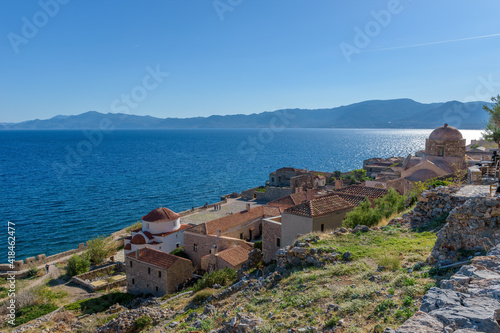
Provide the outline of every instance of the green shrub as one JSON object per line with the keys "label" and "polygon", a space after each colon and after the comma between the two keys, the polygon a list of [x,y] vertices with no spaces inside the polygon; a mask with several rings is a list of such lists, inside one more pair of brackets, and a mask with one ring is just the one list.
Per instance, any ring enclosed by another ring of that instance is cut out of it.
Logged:
{"label": "green shrub", "polygon": [[404,306],[408,307],[413,306],[414,302],[414,300],[409,296],[405,296],[405,298],[403,300],[403,306]]}
{"label": "green shrub", "polygon": [[374,313],[378,315],[383,313],[392,308],[397,307],[396,303],[391,299],[385,299],[387,300],[382,300],[381,302],[377,304],[374,310]]}
{"label": "green shrub", "polygon": [[119,292],[113,292],[100,297],[78,301],[64,306],[65,310],[76,311],[82,311],[83,314],[90,314],[95,313],[102,312],[108,309],[112,305],[117,303],[121,305],[125,305],[131,302],[136,296],[131,294]]}
{"label": "green shrub", "polygon": [[217,284],[222,286],[226,286],[230,284],[236,280],[237,274],[236,270],[228,268],[224,268],[224,269],[205,274],[201,279],[197,281],[193,287],[193,289],[195,292],[205,288],[210,288]]}
{"label": "green shrub", "polygon": [[89,271],[90,263],[90,261],[84,256],[77,255],[75,254],[70,258],[66,267],[67,273],[68,275],[73,276],[81,274]]}
{"label": "green shrub", "polygon": [[97,265],[101,264],[111,253],[113,250],[112,245],[106,241],[106,239],[102,236],[93,239],[87,242],[88,249],[86,253],[88,257],[92,264]]}
{"label": "green shrub", "polygon": [[184,252],[183,248],[177,248],[171,252],[170,253],[170,254],[187,259],[189,259],[189,257],[185,251]]}
{"label": "green shrub", "polygon": [[254,244],[254,248],[262,250],[262,241],[256,241]]}
{"label": "green shrub", "polygon": [[141,316],[134,321],[133,328],[136,331],[140,331],[148,327],[153,325],[153,320],[151,317],[147,316]]}
{"label": "green shrub", "polygon": [[37,276],[40,271],[40,269],[39,269],[35,266],[30,266],[28,272],[28,277],[32,277]]}
{"label": "green shrub", "polygon": [[388,218],[395,213],[401,213],[405,208],[406,197],[398,194],[392,187],[384,197],[374,200],[374,208],[369,200],[366,200],[347,214],[343,222],[343,227],[353,228],[358,225],[374,226],[380,222],[384,218]]}
{"label": "green shrub", "polygon": [[329,320],[325,322],[325,327],[328,328],[332,328],[336,326],[338,324],[339,318],[335,316],[333,316],[333,317],[329,319]]}
{"label": "green shrub", "polygon": [[192,302],[198,305],[200,305],[208,299],[213,293],[213,291],[209,290],[201,290],[196,293],[192,300]]}
{"label": "green shrub", "polygon": [[37,304],[26,306],[21,308],[16,311],[15,325],[17,326],[25,323],[44,315],[56,310],[58,307],[54,304],[51,303],[47,304]]}
{"label": "green shrub", "polygon": [[383,266],[386,270],[394,271],[400,268],[401,262],[399,258],[398,257],[385,254],[380,257],[377,261],[377,262],[379,266]]}

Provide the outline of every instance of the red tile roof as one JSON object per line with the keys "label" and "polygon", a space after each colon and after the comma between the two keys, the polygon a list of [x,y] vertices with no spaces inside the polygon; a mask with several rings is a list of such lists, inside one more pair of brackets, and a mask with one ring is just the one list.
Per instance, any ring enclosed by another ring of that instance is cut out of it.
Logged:
{"label": "red tile roof", "polygon": [[148,239],[149,240],[153,239],[154,238],[152,234],[150,233],[152,232],[147,231],[143,231],[143,233]]}
{"label": "red tile roof", "polygon": [[146,244],[146,240],[142,234],[136,234],[132,239],[131,244],[138,245]]}
{"label": "red tile roof", "polygon": [[357,195],[367,197],[371,199],[375,199],[380,198],[384,196],[388,193],[388,189],[383,189],[371,187],[356,185],[352,185],[354,186],[349,186],[344,188],[335,190],[334,193],[342,193],[346,194]]}
{"label": "red tile roof", "polygon": [[297,215],[308,217],[316,217],[321,216],[340,211],[353,208],[355,206],[350,203],[336,195],[328,195],[311,200],[299,205],[287,209],[284,211],[292,214]]}
{"label": "red tile roof", "polygon": [[335,193],[332,195],[336,195],[348,202],[354,206],[358,206],[367,199],[370,200],[370,199],[364,196],[354,195],[342,193]]}
{"label": "red tile roof", "polygon": [[265,206],[261,206],[250,209],[249,211],[243,211],[229,215],[197,225],[189,229],[188,231],[203,234],[212,235],[216,234],[218,230],[224,231],[237,226],[243,223],[258,219],[259,218],[267,217],[276,216],[281,214],[281,210],[277,207]]}
{"label": "red tile roof", "polygon": [[246,262],[248,258],[249,250],[240,246],[235,246],[222,251],[218,253],[218,257],[223,260],[230,264],[231,266],[235,267],[240,265]]}
{"label": "red tile roof", "polygon": [[305,192],[297,192],[299,193],[294,193],[279,199],[274,200],[266,204],[269,206],[277,207],[281,207],[285,209],[288,208],[295,206],[302,203],[306,201],[307,197],[307,193]]}
{"label": "red tile roof", "polygon": [[144,263],[151,264],[164,269],[167,269],[173,265],[176,261],[181,260],[186,260],[188,259],[181,258],[158,250],[152,249],[146,247],[141,249],[137,251],[137,259],[136,256],[136,251],[130,252],[132,253],[127,254],[127,257],[135,259]]}
{"label": "red tile roof", "polygon": [[191,225],[181,224],[179,229],[170,232],[162,233],[153,234],[153,236],[161,237],[165,237],[166,236],[180,231],[191,227]]}
{"label": "red tile roof", "polygon": [[129,243],[124,246],[124,250],[131,250],[131,244]]}
{"label": "red tile roof", "polygon": [[144,221],[151,222],[164,222],[171,221],[175,220],[180,217],[180,215],[167,208],[163,207],[161,207],[152,211],[146,215],[142,217],[143,222]]}

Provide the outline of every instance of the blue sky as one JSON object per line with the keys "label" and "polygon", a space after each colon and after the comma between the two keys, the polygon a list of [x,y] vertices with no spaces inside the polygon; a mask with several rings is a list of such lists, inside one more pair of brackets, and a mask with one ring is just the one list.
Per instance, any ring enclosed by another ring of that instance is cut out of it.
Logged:
{"label": "blue sky", "polygon": [[[166,117],[207,116],[213,114],[256,113],[284,108],[319,108],[334,107],[371,99],[411,98],[421,102],[485,100],[500,92],[500,21],[496,14],[500,12],[500,2],[495,0],[459,2],[450,0],[436,1],[425,0],[353,1],[260,0],[154,1],[41,0],[37,1],[0,1],[0,122],[15,122],[37,118],[43,119],[62,114],[77,114],[92,110],[105,113],[128,109],[133,114]],[[161,76],[159,82],[147,75],[158,69],[169,76]],[[133,96],[131,104],[126,104],[126,95]],[[343,54],[354,49],[360,53]]]}

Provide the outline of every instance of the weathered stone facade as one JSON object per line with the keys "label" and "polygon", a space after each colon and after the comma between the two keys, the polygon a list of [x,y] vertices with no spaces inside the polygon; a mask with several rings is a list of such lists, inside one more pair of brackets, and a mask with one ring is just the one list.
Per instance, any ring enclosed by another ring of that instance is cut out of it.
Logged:
{"label": "weathered stone facade", "polygon": [[[193,269],[191,261],[177,256],[175,261],[165,266],[156,265],[136,259],[132,253],[125,258],[125,263],[127,279],[127,292],[134,294],[152,294],[156,297],[175,292],[178,286],[192,277]],[[169,254],[161,253],[165,255]]]}
{"label": "weathered stone facade", "polygon": [[269,262],[276,259],[276,254],[277,250],[281,247],[281,217],[276,218],[272,219],[271,218],[263,220],[262,249],[264,257],[264,262],[268,263]]}
{"label": "weathered stone facade", "polygon": [[431,156],[440,156],[445,157],[449,156],[456,157],[464,157],[466,149],[466,139],[456,140],[438,140],[426,139],[426,143],[425,154]]}
{"label": "weathered stone facade", "polygon": [[184,251],[192,261],[194,266],[201,269],[201,258],[209,254],[213,246],[216,245],[219,252],[230,247],[244,245],[242,246],[253,247],[253,244],[247,242],[238,238],[233,238],[222,236],[218,237],[215,235],[204,235],[187,231],[184,233]]}

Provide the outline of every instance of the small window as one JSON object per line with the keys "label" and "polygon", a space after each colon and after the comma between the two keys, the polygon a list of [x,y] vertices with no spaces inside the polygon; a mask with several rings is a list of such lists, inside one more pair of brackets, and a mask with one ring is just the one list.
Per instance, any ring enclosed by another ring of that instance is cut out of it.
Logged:
{"label": "small window", "polygon": [[136,279],[132,278],[132,284],[135,284],[135,280]]}
{"label": "small window", "polygon": [[444,147],[438,147],[438,156],[443,157],[444,157]]}
{"label": "small window", "polygon": [[324,224],[321,224],[321,232],[324,232]]}
{"label": "small window", "polygon": [[276,238],[276,245],[277,247],[281,247],[281,239],[280,238]]}
{"label": "small window", "polygon": [[157,292],[159,289],[157,285],[155,289],[156,289]]}
{"label": "small window", "polygon": [[244,235],[243,233],[240,233],[240,239],[243,239]]}
{"label": "small window", "polygon": [[195,244],[193,244],[193,251],[196,252],[198,251],[198,246],[195,242]]}
{"label": "small window", "polygon": [[151,274],[151,268],[148,267],[148,274]]}
{"label": "small window", "polygon": [[134,266],[133,265],[131,260],[130,263],[130,267]]}
{"label": "small window", "polygon": [[161,271],[158,271],[158,277],[161,278]]}
{"label": "small window", "polygon": [[146,226],[147,229],[149,229],[149,223],[147,223]]}
{"label": "small window", "polygon": [[178,238],[178,234],[176,232],[176,238]]}
{"label": "small window", "polygon": [[180,243],[176,243],[176,248],[179,248],[180,247]]}

